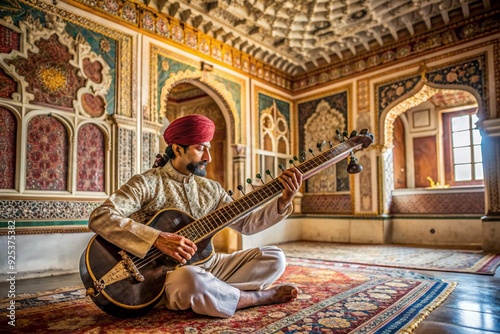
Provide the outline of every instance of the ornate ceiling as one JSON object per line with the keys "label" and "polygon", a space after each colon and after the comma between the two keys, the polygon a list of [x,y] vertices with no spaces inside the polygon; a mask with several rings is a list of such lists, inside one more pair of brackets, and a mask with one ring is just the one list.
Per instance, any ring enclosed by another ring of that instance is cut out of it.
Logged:
{"label": "ornate ceiling", "polygon": [[490,10],[497,1],[483,0],[182,0],[178,1],[166,0],[141,0],[146,6],[175,17],[181,21],[291,75],[296,75],[313,70],[410,38],[415,35],[462,20],[476,14]]}

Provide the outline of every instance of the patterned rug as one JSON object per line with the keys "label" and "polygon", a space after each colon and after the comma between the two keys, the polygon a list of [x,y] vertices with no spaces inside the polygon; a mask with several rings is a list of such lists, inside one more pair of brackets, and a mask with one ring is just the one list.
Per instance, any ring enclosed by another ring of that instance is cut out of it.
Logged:
{"label": "patterned rug", "polygon": [[500,254],[494,253],[486,253],[482,251],[443,249],[389,245],[372,245],[342,244],[326,242],[296,241],[277,245],[284,251],[287,256],[314,259],[333,261],[398,268],[470,273],[479,274],[494,275],[500,264]]}
{"label": "patterned rug", "polygon": [[[427,278],[405,270],[380,268],[323,261],[290,258],[287,268],[279,283],[291,282],[297,285],[301,291],[298,299],[290,303],[250,308],[238,311],[231,319],[220,319],[201,316],[189,311],[174,312],[158,308],[153,310],[145,316],[132,319],[118,319],[101,312],[84,293],[81,287],[62,289],[33,296],[24,296],[16,300],[16,326],[6,329],[14,333],[48,333],[52,332],[69,333],[177,333],[181,334],[246,333],[411,333],[430,312],[441,304],[454,289],[456,283],[450,283],[440,280]],[[9,301],[4,299],[0,303],[1,312],[7,309]],[[5,312],[0,317],[5,320],[6,316]]]}

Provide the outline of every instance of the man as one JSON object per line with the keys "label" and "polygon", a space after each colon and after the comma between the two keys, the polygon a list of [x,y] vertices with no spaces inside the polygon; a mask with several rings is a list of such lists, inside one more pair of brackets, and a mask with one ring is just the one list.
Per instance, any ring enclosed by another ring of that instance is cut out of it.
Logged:
{"label": "man", "polygon": [[[167,146],[164,166],[151,169],[132,178],[91,214],[89,221],[89,228],[117,246],[141,258],[154,246],[167,255],[183,264],[190,260],[198,248],[193,241],[174,233],[157,230],[145,224],[161,209],[174,208],[185,212],[197,219],[232,201],[230,197],[218,182],[205,178],[207,164],[211,162],[210,145],[215,129],[214,123],[203,115],[188,115],[172,122],[163,133]],[[224,318],[231,317],[237,309],[254,306],[293,301],[297,297],[298,289],[292,285],[285,285],[269,288],[284,272],[286,263],[284,253],[278,247],[270,246],[234,252],[230,254],[214,254],[201,264],[181,266],[167,274],[165,290],[166,308],[173,310],[185,310],[191,308],[195,313]],[[284,189],[281,196],[271,201],[266,205],[235,221],[230,227],[244,234],[255,234],[285,219],[292,211],[292,200],[302,183],[302,176],[297,169],[293,168],[283,172],[279,177]]]}

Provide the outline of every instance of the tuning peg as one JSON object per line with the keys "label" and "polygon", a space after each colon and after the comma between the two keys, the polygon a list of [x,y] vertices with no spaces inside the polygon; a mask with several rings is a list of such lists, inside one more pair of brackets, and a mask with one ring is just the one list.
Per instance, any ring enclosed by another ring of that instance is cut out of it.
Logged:
{"label": "tuning peg", "polygon": [[297,167],[294,162],[294,159],[290,159],[289,162],[290,164],[296,167]]}
{"label": "tuning peg", "polygon": [[336,133],[337,137],[341,143],[345,140],[344,139],[342,135],[338,129],[337,128]]}
{"label": "tuning peg", "polygon": [[317,147],[320,153],[321,151],[322,153],[322,148],[326,143],[326,141],[322,141],[324,142],[319,142],[317,143]]}
{"label": "tuning peg", "polygon": [[234,200],[233,196],[234,194],[235,193],[231,190],[228,190],[227,192],[230,197]]}
{"label": "tuning peg", "polygon": [[[270,170],[266,170],[266,174],[269,175],[273,180],[274,178],[271,173]],[[280,166],[279,164],[280,168],[282,167],[281,163]]]}
{"label": "tuning peg", "polygon": [[300,161],[301,163],[306,161],[306,152],[304,151],[302,151],[300,155]]}
{"label": "tuning peg", "polygon": [[363,168],[358,162],[358,158],[357,160],[352,152],[351,151],[349,158],[349,163],[347,167],[347,172],[350,174],[356,174],[362,171],[363,169]]}
{"label": "tuning peg", "polygon": [[256,175],[257,180],[258,178],[264,185],[264,182],[260,173],[259,173],[257,174]]}
{"label": "tuning peg", "polygon": [[348,138],[348,132],[346,131],[345,130],[342,134],[344,139],[347,138]]}
{"label": "tuning peg", "polygon": [[252,180],[249,178],[247,178],[246,181],[252,188],[253,189],[255,189],[252,183]]}
{"label": "tuning peg", "polygon": [[329,146],[331,150],[333,148],[333,144],[332,141],[327,142],[329,143]]}
{"label": "tuning peg", "polygon": [[350,135],[349,138],[352,138],[356,136],[357,135],[357,131],[355,130],[353,130]]}
{"label": "tuning peg", "polygon": [[308,150],[315,158],[314,152],[312,148],[308,148],[310,149]]}
{"label": "tuning peg", "polygon": [[237,188],[244,196],[245,194],[244,190],[243,192],[243,187],[240,185],[238,185]]}
{"label": "tuning peg", "polygon": [[281,171],[284,172],[285,170],[284,166],[281,164],[278,165],[278,166]]}

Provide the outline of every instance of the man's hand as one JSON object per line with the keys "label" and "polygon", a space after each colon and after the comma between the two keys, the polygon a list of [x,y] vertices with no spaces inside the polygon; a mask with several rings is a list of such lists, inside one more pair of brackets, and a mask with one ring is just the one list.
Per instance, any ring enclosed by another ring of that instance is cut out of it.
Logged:
{"label": "man's hand", "polygon": [[156,240],[153,245],[162,252],[183,264],[190,260],[195,253],[197,249],[196,244],[192,241],[182,236],[176,234],[165,232],[161,232]]}
{"label": "man's hand", "polygon": [[300,189],[302,182],[302,175],[297,168],[293,167],[284,171],[278,178],[281,183],[283,184],[284,188],[282,195],[278,201],[278,211],[280,214],[284,212],[287,206],[289,205],[299,189]]}

